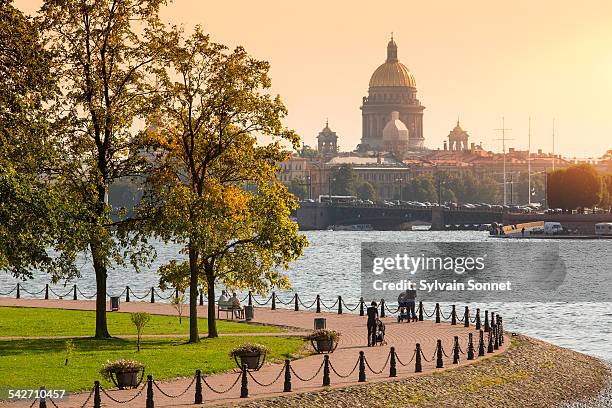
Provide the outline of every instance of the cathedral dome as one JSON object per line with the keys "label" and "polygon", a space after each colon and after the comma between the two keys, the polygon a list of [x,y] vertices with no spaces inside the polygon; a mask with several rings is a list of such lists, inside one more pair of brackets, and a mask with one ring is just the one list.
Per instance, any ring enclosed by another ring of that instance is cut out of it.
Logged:
{"label": "cathedral dome", "polygon": [[371,78],[369,84],[370,87],[407,87],[416,88],[416,82],[414,77],[407,67],[398,60],[397,55],[397,45],[392,37],[387,47],[387,60],[380,66],[376,69]]}

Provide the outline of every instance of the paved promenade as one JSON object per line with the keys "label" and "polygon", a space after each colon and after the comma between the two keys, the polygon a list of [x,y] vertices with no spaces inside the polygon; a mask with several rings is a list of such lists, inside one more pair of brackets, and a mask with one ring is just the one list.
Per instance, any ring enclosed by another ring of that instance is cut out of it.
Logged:
{"label": "paved promenade", "polygon": [[[461,322],[454,326],[447,322],[438,324],[430,320],[413,323],[398,323],[394,317],[385,317],[387,346],[367,347],[366,318],[353,314],[319,313],[282,309],[256,308],[253,322],[291,327],[303,333],[313,329],[313,318],[322,317],[327,318],[327,328],[339,331],[342,335],[338,348],[329,358],[333,367],[330,377],[332,387],[344,386],[358,383],[358,369],[352,372],[358,360],[359,351],[363,350],[370,367],[366,367],[367,382],[389,380],[389,366],[387,362],[391,346],[395,347],[399,360],[397,367],[397,378],[405,378],[458,367],[452,364],[452,352],[454,336],[459,336],[461,350],[467,352],[468,333],[473,333],[477,356],[479,335],[472,323],[468,329]],[[315,376],[323,361],[323,355],[314,355],[291,362],[291,366],[303,380],[314,376],[313,380],[306,382],[292,374],[292,392],[302,392],[322,388],[323,370]],[[259,385],[249,376],[249,399],[283,393],[283,365],[265,365],[259,372],[252,373],[255,380],[263,384],[274,383],[266,387]],[[0,306],[41,307],[88,310],[94,310],[94,302],[82,300],[51,300],[0,298]],[[145,311],[154,314],[175,315],[176,311],[169,304],[140,302],[121,303],[121,312]],[[240,379],[232,390],[223,394],[214,393],[204,385],[203,390],[205,404],[230,404],[240,399]],[[155,387],[155,407],[186,406],[193,404],[194,388],[193,384],[183,397],[167,398]],[[209,385],[218,390],[225,390],[239,378],[239,371],[205,377]],[[159,385],[164,392],[171,395],[179,394],[189,386],[193,378],[170,381],[159,381]],[[423,372],[416,375],[413,357],[416,343],[420,343],[425,357],[430,362],[423,360]],[[444,369],[436,369],[433,357],[438,339],[442,340],[443,347],[448,357],[444,357]],[[80,407],[90,393],[76,395],[60,403],[59,407]],[[145,391],[133,403],[120,405],[113,402],[106,396],[102,395],[103,406],[144,406],[145,396]],[[492,354],[469,361],[463,353],[458,365],[469,364],[503,352],[510,343],[508,337],[502,346]],[[137,390],[111,391],[110,396],[118,400],[126,400],[136,394]],[[198,308],[199,316],[205,317],[208,309],[204,306]],[[29,404],[5,404],[0,406],[21,407]],[[194,371],[205,363],[193,361]],[[433,304],[425,304],[425,310],[431,314]],[[462,307],[458,306],[457,313],[461,316]],[[448,315],[451,310],[443,310],[444,315]],[[285,333],[274,333],[281,336]]]}

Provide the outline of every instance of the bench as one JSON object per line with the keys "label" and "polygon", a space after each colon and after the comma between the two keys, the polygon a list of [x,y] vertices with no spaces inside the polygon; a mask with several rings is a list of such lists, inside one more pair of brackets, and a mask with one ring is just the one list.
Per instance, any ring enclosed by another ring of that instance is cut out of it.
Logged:
{"label": "bench", "polygon": [[226,302],[218,302],[217,305],[217,317],[219,320],[220,316],[220,312],[223,312],[222,311],[226,313],[226,321],[228,313],[231,313],[232,320],[234,320],[235,314],[234,312],[237,311],[239,312],[239,318],[244,318],[244,308],[242,307],[234,307],[230,302],[224,303]]}

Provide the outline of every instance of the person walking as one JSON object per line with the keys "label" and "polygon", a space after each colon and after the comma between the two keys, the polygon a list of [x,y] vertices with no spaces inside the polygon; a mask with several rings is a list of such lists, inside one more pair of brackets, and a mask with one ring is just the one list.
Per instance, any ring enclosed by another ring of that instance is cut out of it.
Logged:
{"label": "person walking", "polygon": [[367,319],[368,341],[368,347],[376,345],[376,325],[378,318],[378,309],[376,301],[372,301],[370,306],[367,309]]}
{"label": "person walking", "polygon": [[416,305],[416,298],[417,294],[415,289],[407,289],[405,292],[404,300],[405,300],[407,307],[407,313],[408,319],[413,319],[411,320],[415,322],[418,321],[418,320],[415,309]]}

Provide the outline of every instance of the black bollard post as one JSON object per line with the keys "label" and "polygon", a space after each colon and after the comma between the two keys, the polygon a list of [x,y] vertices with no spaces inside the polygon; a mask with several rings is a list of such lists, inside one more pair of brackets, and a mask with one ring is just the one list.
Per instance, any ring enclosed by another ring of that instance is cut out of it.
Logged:
{"label": "black bollard post", "polygon": [[474,334],[470,333],[468,335],[468,343],[467,356],[467,360],[473,360],[474,358],[474,350],[473,339],[473,335]]}
{"label": "black bollard post", "polygon": [[242,364],[242,380],[241,385],[240,398],[248,398],[248,385],[247,372],[247,368],[246,364]]}
{"label": "black bollard post", "polygon": [[324,355],[324,359],[323,378],[323,386],[330,386],[331,382],[330,381],[330,372],[329,355],[325,354],[327,355]]}
{"label": "black bollard post", "polygon": [[455,305],[452,305],[451,318],[451,325],[456,325],[457,322],[456,309]]}
{"label": "black bollard post", "polygon": [[453,364],[458,364],[459,362],[460,357],[459,342],[459,337],[454,335],[453,359]]}
{"label": "black bollard post", "polygon": [[250,290],[248,293],[248,306],[252,306],[253,304],[252,296],[252,292]]}
{"label": "black bollard post", "polygon": [[73,286],[73,300],[77,300],[77,286],[75,283]]}
{"label": "black bollard post", "polygon": [[125,298],[126,303],[130,302],[130,290],[129,286],[126,286],[126,300]]}
{"label": "black bollard post", "polygon": [[271,310],[276,310],[276,296],[275,292],[272,292]]}
{"label": "black bollard post", "polygon": [[435,309],[436,317],[436,323],[440,323],[441,322],[440,313],[440,308],[439,303],[436,303]]}
{"label": "black bollard post", "polygon": [[49,286],[50,285],[46,284],[45,289],[45,300],[48,300],[49,298]]}
{"label": "black bollard post", "polygon": [[362,296],[360,299],[360,316],[364,316],[365,315],[364,308],[364,300]]}
{"label": "black bollard post", "polygon": [[154,287],[151,287],[150,292],[151,290],[151,297],[150,301],[151,303],[155,303],[155,291]]}
{"label": "black bollard post", "polygon": [[285,363],[285,368],[284,379],[283,392],[291,392],[292,388],[291,379],[290,364],[290,360],[286,358]]}
{"label": "black bollard post", "polygon": [[489,332],[490,328],[489,321],[489,314],[488,310],[485,310],[484,330],[484,332]]}
{"label": "black bollard post", "polygon": [[321,305],[320,296],[321,295],[317,294],[316,299],[316,313],[321,313]]}
{"label": "black bollard post", "polygon": [[199,294],[199,305],[202,306],[204,305],[204,298],[203,291],[204,293],[203,289],[200,289]]}
{"label": "black bollard post", "polygon": [[20,283],[17,283],[16,299],[20,299]]}
{"label": "black bollard post", "polygon": [[381,308],[380,317],[383,318],[385,317],[385,300],[383,299],[381,299],[380,306]]}
{"label": "black bollard post", "polygon": [[101,408],[101,403],[100,386],[100,382],[96,380],[94,383],[94,401],[93,399],[94,404],[94,408]]}
{"label": "black bollard post", "polygon": [[397,375],[396,362],[396,358],[395,347],[391,347],[390,350],[390,368],[389,377],[396,377]]}
{"label": "black bollard post", "polygon": [[493,328],[495,324],[495,313],[493,312],[491,312],[490,321],[490,326],[489,324],[490,330],[493,330]]}
{"label": "black bollard post", "polygon": [[47,408],[46,399],[46,391],[44,386],[41,386],[39,390],[39,408]]}
{"label": "black bollard post", "polygon": [[496,324],[494,328],[493,334],[494,336],[494,350],[499,350],[499,326]]}
{"label": "black bollard post", "polygon": [[487,353],[492,353],[494,352],[493,337],[493,332],[492,328],[489,332],[488,341]]}
{"label": "black bollard post", "polygon": [[342,296],[338,296],[338,313],[340,316],[343,312],[342,301]]}
{"label": "black bollard post", "polygon": [[480,333],[479,342],[479,346],[478,357],[481,357],[485,355],[484,335],[484,334],[483,330],[480,330],[479,333]]}
{"label": "black bollard post", "polygon": [[422,355],[421,347],[419,343],[416,343],[415,356],[415,373],[419,373],[422,372],[422,368],[421,353]]}
{"label": "black bollard post", "polygon": [[154,408],[153,389],[153,380],[152,375],[149,374],[147,377],[147,385],[146,404],[146,408]]}
{"label": "black bollard post", "polygon": [[470,318],[469,307],[467,306],[465,306],[464,319],[464,327],[466,327],[466,328],[470,326]]}
{"label": "black bollard post", "polygon": [[481,328],[481,323],[480,310],[478,307],[476,310],[476,329],[478,332]]}
{"label": "black bollard post", "polygon": [[294,298],[294,309],[295,311],[299,311],[299,304],[298,295],[299,294],[295,293]]}
{"label": "black bollard post", "polygon": [[202,404],[203,402],[202,387],[202,383],[201,370],[197,369],[196,372],[196,379],[195,392],[194,403],[197,404]]}
{"label": "black bollard post", "polygon": [[422,301],[420,301],[419,304],[418,320],[421,321],[425,320],[424,319],[424,306]]}
{"label": "black bollard post", "polygon": [[499,339],[499,344],[502,345],[504,344],[504,338],[503,323],[502,316],[501,318],[498,314],[498,321]]}
{"label": "black bollard post", "polygon": [[358,382],[365,382],[366,380],[365,365],[365,355],[363,351],[359,351],[359,377]]}
{"label": "black bollard post", "polygon": [[442,343],[440,339],[437,340],[437,344],[436,355],[437,355],[436,368],[443,368],[443,360]]}

